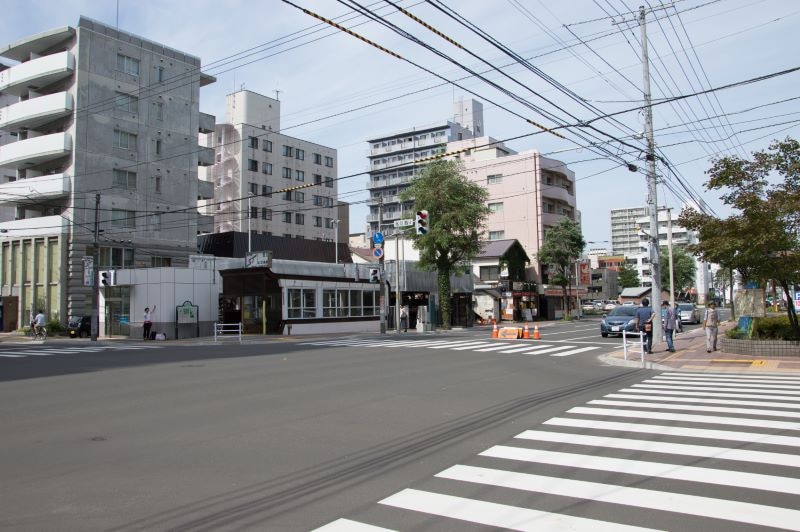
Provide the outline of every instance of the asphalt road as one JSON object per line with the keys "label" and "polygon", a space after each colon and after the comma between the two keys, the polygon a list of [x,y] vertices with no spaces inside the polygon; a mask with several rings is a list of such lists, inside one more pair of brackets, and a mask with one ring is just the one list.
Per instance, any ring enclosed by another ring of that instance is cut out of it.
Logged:
{"label": "asphalt road", "polygon": [[[600,339],[596,321],[548,326],[539,344],[486,340],[486,329],[442,334],[299,339],[238,346],[120,343],[105,347],[74,341],[49,341],[28,354],[29,345],[0,345],[0,528],[11,530],[310,530],[324,525],[333,530],[353,530],[364,524],[390,529],[467,530],[513,527],[502,516],[544,531],[582,524],[576,528],[620,530],[632,526],[674,529],[750,530],[764,523],[740,522],[735,512],[721,521],[712,515],[686,516],[680,497],[705,508],[696,497],[707,496],[726,502],[754,501],[769,526],[792,522],[793,514],[768,520],[767,503],[791,509],[795,498],[761,492],[745,496],[727,486],[696,485],[694,478],[671,479],[663,471],[701,463],[687,449],[661,459],[660,474],[629,473],[606,463],[575,472],[584,460],[652,457],[661,441],[678,445],[680,437],[651,433],[623,446],[650,445],[647,449],[610,450],[590,438],[636,434],[636,427],[608,428],[595,437],[596,425],[669,415],[673,410],[662,402],[651,407],[659,413],[641,412],[628,404],[599,406],[592,403],[622,390],[649,394],[632,404],[648,401],[654,393],[636,386],[672,386],[668,381],[645,384],[656,372],[600,365],[596,356],[619,345],[619,339]],[[510,447],[538,451],[538,465],[505,455]],[[637,488],[677,491],[662,497],[674,507],[660,507]],[[596,486],[615,486],[621,500],[599,500]],[[784,425],[756,425],[743,431],[786,433]],[[741,470],[742,463],[711,459],[716,469]],[[730,429],[730,420],[703,419],[703,426]],[[788,476],[785,464],[763,466],[766,473]],[[760,449],[788,453],[783,440]],[[571,452],[565,465],[546,451]],[[520,477],[526,489],[501,484]],[[700,443],[718,443],[710,431]],[[538,434],[564,441],[537,442]],[[464,510],[466,514],[450,515],[442,508]],[[665,424],[686,423],[676,416]],[[535,435],[520,444],[520,434]]]}

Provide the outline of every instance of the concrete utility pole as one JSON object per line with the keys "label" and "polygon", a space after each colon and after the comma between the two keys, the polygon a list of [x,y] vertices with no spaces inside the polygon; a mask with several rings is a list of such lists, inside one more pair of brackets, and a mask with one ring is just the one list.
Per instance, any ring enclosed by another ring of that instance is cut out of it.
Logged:
{"label": "concrete utility pole", "polygon": [[95,216],[94,239],[93,274],[92,275],[93,282],[92,293],[92,311],[91,334],[91,341],[96,342],[98,338],[99,330],[99,216],[100,194],[96,194],[95,201]]}
{"label": "concrete utility pole", "polygon": [[673,249],[673,238],[672,227],[671,208],[667,207],[666,209],[668,216],[668,223],[667,227],[668,239],[669,272],[670,290],[670,305],[673,309],[675,305],[674,292],[674,272]]}
{"label": "concrete utility pole", "polygon": [[[386,281],[385,262],[384,263],[385,251],[385,238],[383,244],[384,250],[379,259],[381,287],[381,292],[384,298],[384,304],[381,304],[380,309],[380,333],[385,334],[387,330],[387,314],[386,310],[388,306],[389,298],[389,292],[388,285]],[[382,232],[382,224],[383,197],[382,194],[379,198],[379,209],[378,232]]]}
{"label": "concrete utility pole", "polygon": [[639,16],[639,24],[641,31],[641,45],[642,49],[644,106],[645,118],[645,133],[647,144],[646,160],[647,166],[647,178],[648,196],[647,200],[650,221],[649,242],[649,252],[651,268],[652,305],[655,315],[652,334],[654,341],[660,341],[662,334],[661,311],[661,289],[658,229],[658,213],[655,156],[650,86],[649,65],[646,26],[646,11],[644,7],[640,7]]}

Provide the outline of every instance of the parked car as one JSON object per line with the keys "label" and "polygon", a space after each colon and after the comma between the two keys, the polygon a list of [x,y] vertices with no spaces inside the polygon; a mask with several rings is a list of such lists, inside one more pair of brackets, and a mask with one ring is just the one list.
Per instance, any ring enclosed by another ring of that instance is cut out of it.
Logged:
{"label": "parked car", "polygon": [[690,323],[693,324],[699,324],[702,320],[700,311],[693,303],[681,303],[677,305],[677,314],[682,324]]}
{"label": "parked car", "polygon": [[76,337],[80,338],[91,335],[91,316],[82,316],[80,317],[74,317],[69,320],[68,327],[68,333],[70,338],[74,338]]}
{"label": "parked car", "polygon": [[613,301],[606,301],[604,305],[603,309],[607,311],[610,311],[617,307],[617,304]]}
{"label": "parked car", "polygon": [[615,307],[611,312],[604,316],[600,324],[601,337],[606,337],[610,334],[622,335],[623,331],[631,332],[635,332],[635,317],[637,306],[628,306],[624,305]]}
{"label": "parked car", "polygon": [[585,312],[594,312],[596,309],[595,305],[591,302],[584,302],[581,307],[581,310]]}

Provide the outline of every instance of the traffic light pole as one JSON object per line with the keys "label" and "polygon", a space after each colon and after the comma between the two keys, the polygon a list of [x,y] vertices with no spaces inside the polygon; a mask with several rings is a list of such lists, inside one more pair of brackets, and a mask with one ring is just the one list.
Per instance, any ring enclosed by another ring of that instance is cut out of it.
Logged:
{"label": "traffic light pole", "polygon": [[96,342],[98,338],[99,328],[99,216],[100,194],[96,194],[95,201],[95,215],[94,238],[94,245],[93,268],[92,278],[93,282],[92,291],[92,310],[91,333],[91,341]]}

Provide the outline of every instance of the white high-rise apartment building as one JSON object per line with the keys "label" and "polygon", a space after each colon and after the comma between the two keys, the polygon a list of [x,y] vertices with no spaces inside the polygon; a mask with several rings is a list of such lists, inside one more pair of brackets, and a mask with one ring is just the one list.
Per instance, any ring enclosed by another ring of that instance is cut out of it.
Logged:
{"label": "white high-rise apartment building", "polygon": [[210,144],[215,150],[215,163],[211,171],[215,190],[214,203],[201,211],[214,216],[214,233],[236,231],[296,238],[345,242],[349,233],[348,204],[337,202],[337,153],[335,149],[280,133],[280,101],[251,91],[242,90],[226,96],[226,122],[218,124]]}
{"label": "white high-rise apartment building", "polygon": [[[212,186],[198,182],[198,165],[213,163],[213,151],[198,146],[198,132],[213,132],[213,117],[199,113],[199,88],[215,80],[201,73],[199,58],[81,16],[76,27],[67,26],[40,33],[1,47],[0,86],[0,129],[15,140],[0,146],[0,204],[14,208],[0,223],[0,288],[3,298],[5,331],[26,324],[30,312],[42,307],[49,318],[64,322],[68,316],[88,314],[92,308],[91,287],[84,284],[84,258],[95,255],[95,215],[98,219],[99,269],[180,265],[196,250],[198,197],[212,198]],[[130,312],[128,286],[105,288],[111,334],[125,334]]]}
{"label": "white high-rise apartment building", "polygon": [[627,208],[612,209],[610,212],[611,226],[611,236],[612,254],[617,255],[637,255],[641,253],[639,231],[637,227],[639,219],[648,215],[647,207],[633,207]]}

